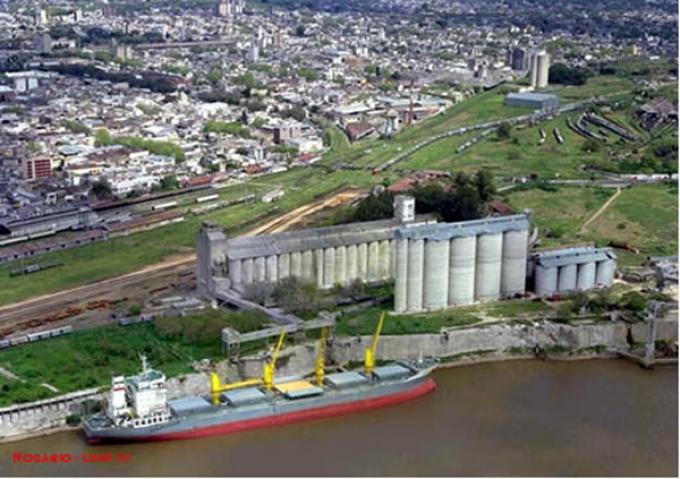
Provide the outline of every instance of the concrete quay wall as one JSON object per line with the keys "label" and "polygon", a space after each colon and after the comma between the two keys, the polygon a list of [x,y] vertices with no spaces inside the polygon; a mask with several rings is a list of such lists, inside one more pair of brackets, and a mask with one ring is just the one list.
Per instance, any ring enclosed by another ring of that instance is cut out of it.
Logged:
{"label": "concrete quay wall", "polygon": [[[464,364],[477,354],[497,361],[525,356],[537,344],[549,351],[553,349],[572,353],[574,357],[611,356],[611,352],[599,352],[594,349],[609,351],[617,349],[628,350],[628,329],[633,343],[642,343],[646,341],[649,329],[647,324],[639,323],[631,325],[621,322],[570,325],[543,321],[531,325],[500,323],[452,329],[440,333],[381,337],[377,350],[377,360],[417,359],[421,355],[436,356],[447,362]],[[0,409],[0,443],[56,431],[64,428],[67,416],[81,412],[81,404],[86,399],[102,399],[103,395],[83,391],[31,404],[24,404]],[[284,348],[279,358],[276,375],[279,379],[313,372],[317,346],[314,342]],[[328,365],[363,361],[364,350],[370,343],[370,336],[336,338],[329,352]],[[168,379],[168,398],[173,398],[194,394],[205,394],[209,392],[209,377],[207,372]],[[262,360],[259,356],[247,358],[239,365],[224,360],[216,366],[222,381],[235,381],[242,377],[259,377],[262,370]],[[656,340],[678,341],[678,322],[673,319],[657,320]]]}

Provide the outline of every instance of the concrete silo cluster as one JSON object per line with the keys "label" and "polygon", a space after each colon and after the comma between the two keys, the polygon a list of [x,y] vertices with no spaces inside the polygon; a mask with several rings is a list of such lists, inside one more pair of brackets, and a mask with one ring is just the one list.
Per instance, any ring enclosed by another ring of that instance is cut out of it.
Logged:
{"label": "concrete silo cluster", "polygon": [[396,256],[394,231],[405,225],[426,225],[434,221],[428,216],[415,217],[415,202],[411,197],[397,196],[394,205],[395,215],[393,219],[300,230],[276,234],[233,238],[229,239],[217,228],[204,227],[198,242],[198,289],[209,292],[215,289],[215,278],[225,278],[230,289],[242,293],[251,285],[264,282],[274,283],[291,276],[314,284],[322,290],[338,285],[344,286],[356,281],[364,283],[374,283],[393,279]]}
{"label": "concrete silo cluster", "polygon": [[540,252],[532,255],[534,286],[534,290],[537,295],[547,297],[579,290],[584,291],[599,287],[612,287],[616,266],[616,256],[611,248],[579,247]]}
{"label": "concrete silo cluster", "polygon": [[617,259],[611,248],[580,247],[534,253],[529,257],[529,215],[523,214],[452,223],[438,223],[428,216],[415,216],[415,203],[412,197],[397,196],[394,205],[395,216],[391,219],[300,230],[260,236],[228,238],[218,226],[205,224],[201,229],[197,245],[197,287],[202,296],[217,299],[244,293],[261,283],[275,283],[289,277],[296,277],[321,289],[348,285],[354,282],[375,283],[395,280],[394,311],[400,313],[438,310],[450,307],[524,295],[529,274],[538,296],[612,286]]}
{"label": "concrete silo cluster", "polygon": [[404,226],[396,231],[395,297],[394,310],[398,313],[405,313],[434,310],[481,301],[492,300],[524,293],[527,262],[529,220],[527,215],[515,215],[465,222],[424,225],[413,227]]}
{"label": "concrete silo cluster", "polygon": [[530,60],[530,78],[531,86],[535,88],[543,88],[547,86],[549,82],[550,56],[547,52],[543,51],[532,53]]}

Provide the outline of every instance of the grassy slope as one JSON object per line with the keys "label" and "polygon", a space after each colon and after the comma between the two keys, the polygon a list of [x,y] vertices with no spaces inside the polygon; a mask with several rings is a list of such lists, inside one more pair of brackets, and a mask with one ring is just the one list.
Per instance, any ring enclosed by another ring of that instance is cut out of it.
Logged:
{"label": "grassy slope", "polygon": [[22,401],[28,401],[58,395],[39,385],[44,382],[60,389],[60,394],[85,388],[104,386],[108,384],[112,375],[137,373],[140,366],[138,353],[146,353],[152,365],[171,377],[192,371],[188,364],[194,361],[206,358],[218,360],[223,358],[219,332],[223,326],[230,326],[242,331],[257,329],[266,322],[264,318],[246,313],[229,313],[221,311],[205,311],[195,315],[179,318],[165,318],[160,320],[163,324],[142,324],[125,327],[115,326],[101,326],[42,342],[28,344],[4,351],[0,355],[0,366],[8,369],[25,381],[2,379],[0,383],[0,406]]}
{"label": "grassy slope", "polygon": [[543,242],[547,244],[563,244],[578,240],[576,233],[584,222],[601,207],[615,191],[598,188],[561,187],[555,192],[535,189],[508,194],[508,203],[518,211],[528,208],[532,209],[532,223],[545,232],[549,232],[550,237]]}
{"label": "grassy slope", "polygon": [[607,211],[597,218],[589,228],[592,235],[603,238],[610,238],[626,242],[640,249],[643,254],[652,255],[678,255],[678,203],[677,188],[666,186],[654,186],[642,185],[624,190]]}
{"label": "grassy slope", "polygon": [[640,256],[623,252],[619,253],[622,264],[638,264],[647,255],[667,254],[672,255],[677,254],[678,246],[677,236],[678,224],[677,188],[666,185],[640,185],[623,190],[620,196],[580,235],[579,230],[585,221],[593,215],[615,191],[595,188],[562,187],[556,192],[548,192],[536,189],[508,194],[508,203],[517,209],[532,208],[532,222],[544,231],[548,230],[552,232],[551,237],[541,236],[545,246],[583,242],[592,242],[603,245],[614,239],[625,242],[640,250]]}

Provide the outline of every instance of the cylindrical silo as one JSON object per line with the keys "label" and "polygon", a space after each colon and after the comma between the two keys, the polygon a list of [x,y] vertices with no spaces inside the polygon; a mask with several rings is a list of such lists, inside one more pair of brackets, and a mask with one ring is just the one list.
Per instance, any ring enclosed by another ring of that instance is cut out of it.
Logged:
{"label": "cylindrical silo", "polygon": [[301,278],[305,281],[311,283],[315,283],[317,278],[316,271],[315,252],[312,250],[306,250],[301,253]]}
{"label": "cylindrical silo", "polygon": [[302,280],[302,253],[298,251],[299,252],[291,252],[289,256],[290,256],[290,275],[298,278]]}
{"label": "cylindrical silo", "polygon": [[373,282],[379,279],[380,248],[378,240],[369,243],[368,248],[368,281]]}
{"label": "cylindrical silo", "polygon": [[441,241],[428,239],[425,243],[424,268],[423,299],[423,307],[429,310],[444,309],[448,303],[448,280],[449,252],[450,244],[449,240],[445,240]]}
{"label": "cylindrical silo", "polygon": [[266,281],[273,283],[278,282],[278,264],[276,255],[266,256],[265,264],[266,276]]}
{"label": "cylindrical silo", "polygon": [[593,262],[589,262],[578,265],[577,280],[577,289],[584,291],[592,289],[594,287],[596,274],[596,264]]}
{"label": "cylindrical silo", "polygon": [[357,257],[358,273],[358,277],[362,282],[366,282],[368,279],[368,247],[367,243],[362,243],[357,246]]}
{"label": "cylindrical silo", "polygon": [[424,239],[409,240],[408,251],[407,293],[407,311],[417,311],[422,310],[423,288],[424,247]]}
{"label": "cylindrical silo", "polygon": [[503,250],[501,274],[501,295],[504,297],[511,297],[517,294],[524,294],[526,285],[527,252],[528,246],[528,230],[523,230],[519,231],[508,231],[503,234]]}
{"label": "cylindrical silo", "polygon": [[544,88],[548,85],[549,79],[550,55],[546,52],[540,52],[537,56],[537,71],[536,88]]}
{"label": "cylindrical silo", "polygon": [[383,280],[389,278],[389,273],[391,257],[389,247],[389,240],[383,240],[379,242],[379,252],[378,275],[378,279]]}
{"label": "cylindrical silo", "polygon": [[346,252],[346,246],[340,246],[335,249],[335,279],[334,283],[344,285],[347,283]]}
{"label": "cylindrical silo", "polygon": [[324,254],[323,263],[323,287],[332,287],[335,283],[335,248],[332,247],[323,249]]}
{"label": "cylindrical silo", "polygon": [[499,298],[500,294],[501,273],[503,244],[503,233],[484,233],[477,236],[475,295],[475,299],[483,301],[488,300],[494,300]]}
{"label": "cylindrical silo", "polygon": [[536,53],[532,53],[530,59],[530,82],[531,86],[536,87],[537,85],[538,76],[537,57]]}
{"label": "cylindrical silo", "polygon": [[265,265],[265,256],[261,256],[254,259],[254,281],[258,282],[262,282],[266,280]]}
{"label": "cylindrical silo", "polygon": [[575,264],[562,265],[564,266],[559,267],[558,274],[558,292],[562,293],[572,291],[576,289],[577,281],[577,265]]}
{"label": "cylindrical silo", "polygon": [[323,288],[324,284],[324,249],[314,249],[314,267],[315,275],[314,277],[318,288]]}
{"label": "cylindrical silo", "polygon": [[347,265],[347,279],[349,283],[350,283],[356,280],[358,276],[358,264],[357,249],[357,245],[350,245],[346,247]]}
{"label": "cylindrical silo", "polygon": [[545,296],[545,297],[554,295],[557,291],[558,271],[557,266],[547,267],[537,264],[535,270],[535,285],[534,289],[536,294],[539,296]]}
{"label": "cylindrical silo", "polygon": [[231,283],[231,288],[237,289],[242,283],[242,275],[241,260],[229,260],[229,276]]}
{"label": "cylindrical silo", "polygon": [[476,250],[476,236],[454,238],[450,242],[449,280],[448,284],[449,294],[448,302],[452,305],[466,305],[474,302],[475,280]]}
{"label": "cylindrical silo", "polygon": [[286,278],[290,276],[290,256],[287,252],[278,256],[278,279],[279,281]]}
{"label": "cylindrical silo", "polygon": [[603,261],[597,262],[596,271],[596,281],[597,285],[608,287],[611,287],[613,284],[614,275],[616,266],[616,261],[609,259]]}
{"label": "cylindrical silo", "polygon": [[388,278],[394,278],[396,269],[396,240],[392,239],[389,242],[390,262],[389,267]]}
{"label": "cylindrical silo", "polygon": [[395,291],[394,294],[394,312],[401,313],[407,310],[407,294],[408,272],[408,239],[399,239],[396,243]]}
{"label": "cylindrical silo", "polygon": [[254,263],[253,258],[247,258],[242,261],[242,278],[244,284],[251,284],[254,280]]}

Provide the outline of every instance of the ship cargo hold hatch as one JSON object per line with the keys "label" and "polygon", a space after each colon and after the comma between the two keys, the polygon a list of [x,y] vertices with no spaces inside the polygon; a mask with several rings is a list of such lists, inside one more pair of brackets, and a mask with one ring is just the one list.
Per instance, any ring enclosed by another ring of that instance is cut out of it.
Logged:
{"label": "ship cargo hold hatch", "polygon": [[328,374],[325,379],[326,384],[339,389],[354,387],[364,384],[368,382],[368,378],[360,373],[353,371],[329,374]]}
{"label": "ship cargo hold hatch", "polygon": [[323,394],[323,390],[321,387],[315,386],[311,383],[307,381],[296,381],[292,382],[276,384],[274,387],[277,391],[290,399],[295,399]]}
{"label": "ship cargo hold hatch", "polygon": [[209,401],[200,396],[188,396],[183,398],[168,401],[168,405],[173,413],[178,416],[183,415],[187,415],[211,409],[211,405]]}
{"label": "ship cargo hold hatch", "polygon": [[236,407],[241,406],[260,403],[265,401],[267,397],[266,394],[256,387],[251,387],[247,388],[239,389],[222,393],[221,396],[222,401],[227,403],[232,406]]}
{"label": "ship cargo hold hatch", "polygon": [[374,376],[379,380],[389,380],[398,379],[409,376],[412,373],[410,369],[402,365],[398,364],[376,367],[373,372]]}

